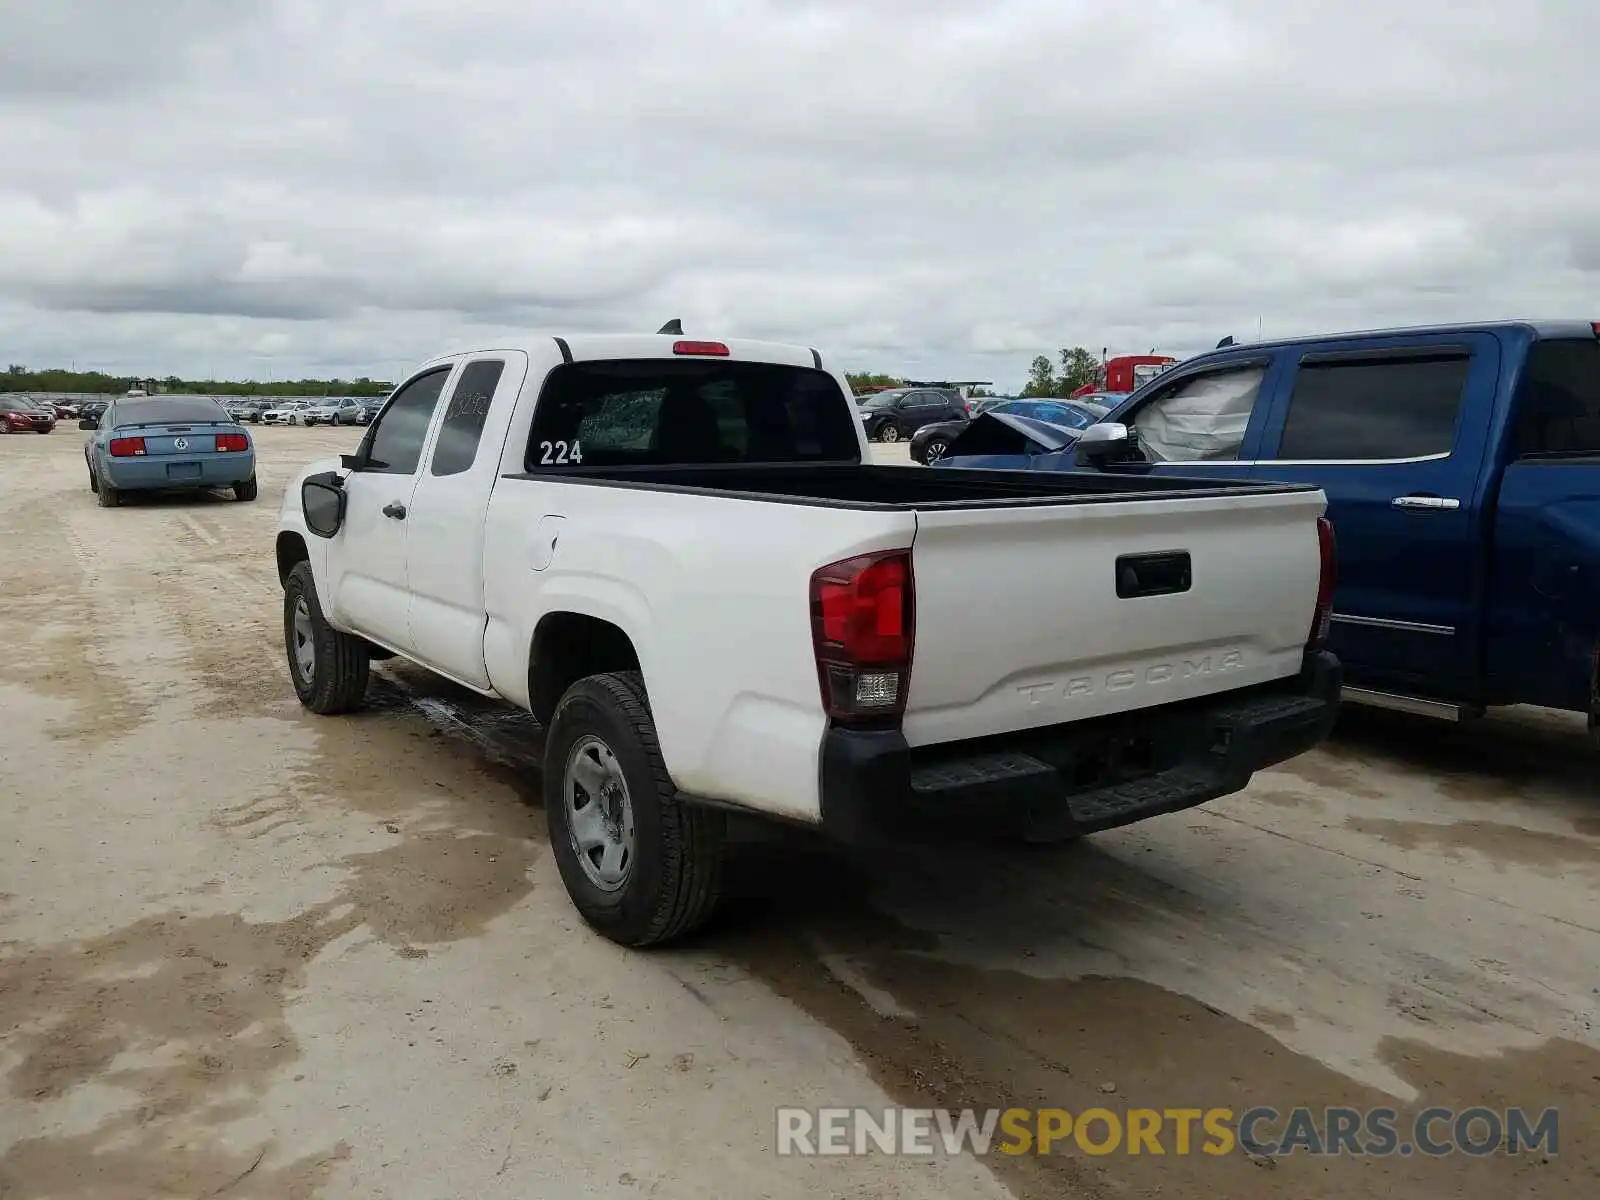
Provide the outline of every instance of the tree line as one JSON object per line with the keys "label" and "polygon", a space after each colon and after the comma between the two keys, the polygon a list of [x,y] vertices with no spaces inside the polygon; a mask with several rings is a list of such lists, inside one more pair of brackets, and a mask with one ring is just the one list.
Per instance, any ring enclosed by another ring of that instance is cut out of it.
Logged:
{"label": "tree line", "polygon": [[[0,377],[0,393],[40,392],[122,394],[135,386],[150,386],[170,394],[246,396],[386,396],[395,384],[366,377],[259,381],[211,380],[187,380],[170,375],[162,379],[111,375],[97,371],[79,371],[62,368],[33,369],[12,363]],[[1030,397],[1060,397],[1096,379],[1100,360],[1083,346],[1059,351],[1060,370],[1045,354],[1034,357],[1022,395]],[[857,394],[867,389],[905,386],[901,377],[875,372],[849,372],[846,379]],[[983,388],[974,388],[973,396],[989,394]]]}
{"label": "tree line", "polygon": [[[1041,353],[1032,360],[1027,381],[1020,395],[1030,398],[1066,397],[1079,388],[1098,383],[1101,359],[1087,348],[1078,346],[1059,350],[1056,361]],[[859,393],[868,388],[904,386],[904,379],[884,374],[864,372],[846,374],[853,392]],[[974,396],[989,394],[983,388],[973,389]]]}
{"label": "tree line", "polygon": [[393,383],[363,377],[356,379],[310,379],[267,381],[187,380],[174,376],[158,379],[110,375],[97,371],[78,371],[61,368],[32,369],[12,363],[0,377],[0,393],[41,392],[123,394],[135,386],[143,386],[170,394],[245,396],[386,396],[393,388]]}

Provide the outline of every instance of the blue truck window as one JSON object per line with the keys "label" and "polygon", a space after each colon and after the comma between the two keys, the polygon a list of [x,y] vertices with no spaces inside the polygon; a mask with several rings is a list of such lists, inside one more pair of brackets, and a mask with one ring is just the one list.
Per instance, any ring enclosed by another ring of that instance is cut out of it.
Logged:
{"label": "blue truck window", "polygon": [[1542,340],[1531,347],[1518,398],[1515,450],[1519,458],[1557,458],[1600,454],[1600,341],[1589,339]]}
{"label": "blue truck window", "polygon": [[1414,459],[1449,453],[1453,447],[1455,428],[1468,374],[1469,357],[1456,351],[1433,356],[1409,356],[1392,360],[1302,363],[1295,378],[1277,457],[1286,461],[1361,461]]}
{"label": "blue truck window", "polygon": [[1132,420],[1142,452],[1150,462],[1237,461],[1265,372],[1264,366],[1253,366],[1208,372],[1184,379],[1140,407]]}

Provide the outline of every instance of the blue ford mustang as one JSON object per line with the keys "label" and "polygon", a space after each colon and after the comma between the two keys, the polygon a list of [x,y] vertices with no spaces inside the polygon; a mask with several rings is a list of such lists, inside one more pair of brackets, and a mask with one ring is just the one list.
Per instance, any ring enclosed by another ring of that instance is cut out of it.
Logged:
{"label": "blue ford mustang", "polygon": [[94,430],[84,447],[90,487],[103,507],[116,507],[125,492],[182,489],[230,488],[239,501],[257,499],[254,446],[249,434],[216,401],[201,397],[132,397],[113,402],[101,415],[80,420],[80,427]]}

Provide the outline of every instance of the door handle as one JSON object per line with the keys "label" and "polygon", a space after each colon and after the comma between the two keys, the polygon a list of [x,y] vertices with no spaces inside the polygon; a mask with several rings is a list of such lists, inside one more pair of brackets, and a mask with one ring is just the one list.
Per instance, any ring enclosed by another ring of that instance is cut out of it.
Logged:
{"label": "door handle", "polygon": [[1456,498],[1414,494],[1397,497],[1391,501],[1392,507],[1403,509],[1432,510],[1457,510],[1460,506],[1460,500]]}
{"label": "door handle", "polygon": [[406,506],[397,502],[391,502],[385,506],[382,510],[383,515],[398,520],[404,520],[407,514],[407,510]]}

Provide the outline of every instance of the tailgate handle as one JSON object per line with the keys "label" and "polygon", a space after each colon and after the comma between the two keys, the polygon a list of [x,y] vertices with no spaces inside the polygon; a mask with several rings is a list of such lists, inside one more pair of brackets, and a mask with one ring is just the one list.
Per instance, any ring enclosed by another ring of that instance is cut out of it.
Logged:
{"label": "tailgate handle", "polygon": [[1171,551],[1119,556],[1116,560],[1116,593],[1119,598],[1129,598],[1166,595],[1188,592],[1192,582],[1191,558],[1188,551]]}

